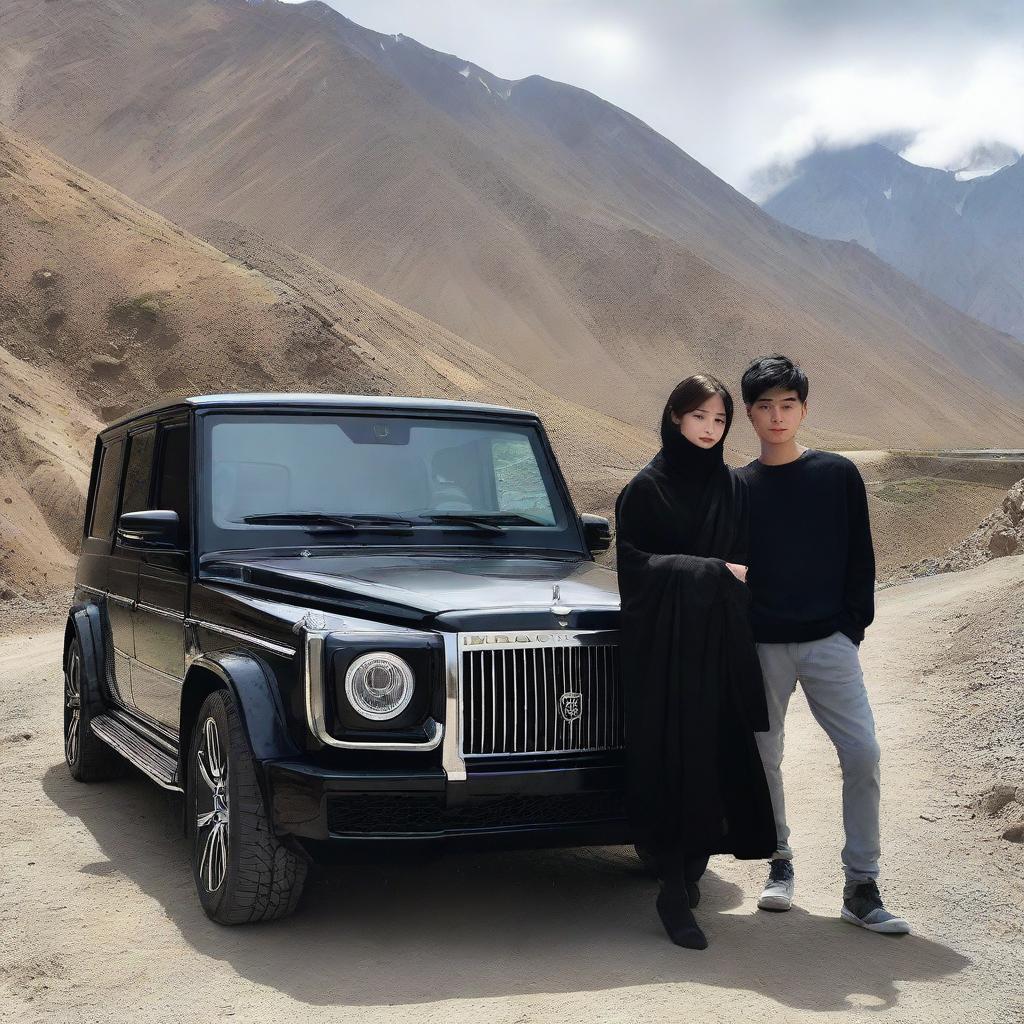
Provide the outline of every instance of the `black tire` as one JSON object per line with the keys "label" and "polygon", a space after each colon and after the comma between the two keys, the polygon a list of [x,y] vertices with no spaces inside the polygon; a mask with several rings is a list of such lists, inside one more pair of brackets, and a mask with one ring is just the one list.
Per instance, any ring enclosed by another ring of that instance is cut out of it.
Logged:
{"label": "black tire", "polygon": [[201,707],[190,741],[187,775],[186,813],[194,880],[203,909],[209,918],[221,924],[239,924],[283,918],[294,911],[299,901],[307,873],[308,859],[284,845],[274,834],[267,815],[243,725],[234,696],[227,690],[216,690],[208,696]]}
{"label": "black tire", "polygon": [[72,777],[79,781],[90,782],[106,780],[123,774],[124,763],[118,755],[92,732],[90,725],[92,718],[102,714],[104,710],[101,697],[85,669],[79,642],[76,636],[69,645],[64,664],[64,737],[65,759]]}

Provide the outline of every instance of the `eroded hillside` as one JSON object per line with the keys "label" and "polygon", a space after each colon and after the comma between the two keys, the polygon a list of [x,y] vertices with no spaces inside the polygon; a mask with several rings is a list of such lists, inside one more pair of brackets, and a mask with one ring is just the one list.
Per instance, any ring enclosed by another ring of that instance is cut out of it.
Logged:
{"label": "eroded hillside", "polygon": [[271,247],[252,234],[236,237],[234,259],[6,129],[0,129],[0,540],[0,582],[10,614],[19,604],[60,599],[73,571],[94,438],[103,422],[165,396],[228,391],[306,391],[443,396],[532,408],[544,417],[581,509],[610,513],[615,493],[654,449],[653,435],[564,401],[450,332],[283,247]]}

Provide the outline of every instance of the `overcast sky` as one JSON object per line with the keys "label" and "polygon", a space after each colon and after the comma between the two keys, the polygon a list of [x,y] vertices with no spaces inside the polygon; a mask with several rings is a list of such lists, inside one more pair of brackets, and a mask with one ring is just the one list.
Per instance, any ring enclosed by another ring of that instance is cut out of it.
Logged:
{"label": "overcast sky", "polygon": [[[763,168],[790,164],[817,145],[842,146],[882,137],[903,139],[903,156],[916,163],[938,167],[987,169],[975,150],[997,144],[1024,152],[1024,1],[982,0],[958,3],[929,0],[511,0],[325,0],[333,7],[365,27],[411,36],[429,47],[459,55],[502,77],[514,79],[537,74],[583,87],[635,114],[736,187],[761,199],[766,188]],[[1013,158],[1005,150],[996,164]]]}

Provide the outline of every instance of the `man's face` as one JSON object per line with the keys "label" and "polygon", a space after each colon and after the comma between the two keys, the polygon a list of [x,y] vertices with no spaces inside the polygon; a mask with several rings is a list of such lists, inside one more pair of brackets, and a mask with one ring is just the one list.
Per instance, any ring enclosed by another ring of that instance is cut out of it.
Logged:
{"label": "man's face", "polygon": [[786,444],[792,442],[807,413],[807,402],[801,402],[796,391],[792,389],[773,388],[763,392],[752,405],[746,406],[748,416],[760,440],[765,444],[776,445]]}

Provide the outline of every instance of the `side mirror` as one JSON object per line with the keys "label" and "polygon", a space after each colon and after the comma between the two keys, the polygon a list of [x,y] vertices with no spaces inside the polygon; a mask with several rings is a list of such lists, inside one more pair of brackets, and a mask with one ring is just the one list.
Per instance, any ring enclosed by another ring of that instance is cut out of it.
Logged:
{"label": "side mirror", "polygon": [[173,548],[177,546],[179,535],[179,516],[175,510],[145,510],[121,514],[118,521],[117,539],[120,544],[131,547],[148,548]]}
{"label": "side mirror", "polygon": [[581,514],[580,520],[584,533],[584,538],[588,548],[591,553],[607,550],[610,546],[611,540],[611,532],[609,520],[602,517],[590,514]]}

